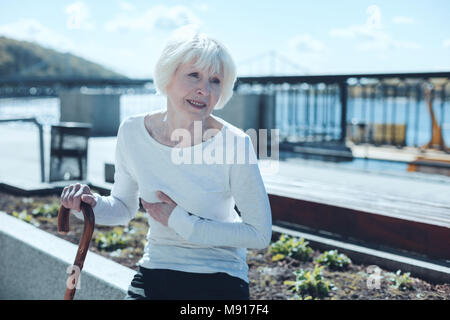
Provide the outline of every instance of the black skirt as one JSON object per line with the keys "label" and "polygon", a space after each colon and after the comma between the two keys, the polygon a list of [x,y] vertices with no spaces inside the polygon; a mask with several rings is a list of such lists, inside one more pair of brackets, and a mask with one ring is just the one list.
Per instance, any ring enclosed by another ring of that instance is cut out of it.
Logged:
{"label": "black skirt", "polygon": [[249,300],[249,288],[248,283],[241,279],[230,275],[226,273],[195,273],[164,269],[150,269],[139,267],[139,270],[134,277],[128,290],[125,300]]}

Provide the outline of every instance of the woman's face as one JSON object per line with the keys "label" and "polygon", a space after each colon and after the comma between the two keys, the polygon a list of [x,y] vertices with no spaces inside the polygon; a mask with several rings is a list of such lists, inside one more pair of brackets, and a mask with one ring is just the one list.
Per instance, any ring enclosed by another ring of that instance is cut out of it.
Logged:
{"label": "woman's face", "polygon": [[223,75],[206,71],[194,67],[194,60],[189,63],[181,64],[174,73],[172,80],[167,87],[167,96],[168,108],[172,108],[176,114],[182,114],[193,119],[204,119],[209,116],[217,102],[221,94],[222,87]]}

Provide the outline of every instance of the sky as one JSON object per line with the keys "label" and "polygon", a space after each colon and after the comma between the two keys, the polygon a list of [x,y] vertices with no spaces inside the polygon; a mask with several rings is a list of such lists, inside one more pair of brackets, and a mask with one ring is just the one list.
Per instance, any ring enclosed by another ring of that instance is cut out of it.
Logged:
{"label": "sky", "polygon": [[154,66],[167,40],[175,29],[187,24],[196,25],[198,29],[221,41],[228,48],[236,63],[239,76],[251,75],[292,74],[339,74],[450,71],[450,0],[383,0],[377,1],[355,0],[317,0],[313,1],[295,0],[226,0],[159,1],[145,0],[87,0],[83,1],[65,0],[0,0],[0,35],[22,40],[33,41],[43,46],[63,52],[70,52],[132,78],[151,78]]}

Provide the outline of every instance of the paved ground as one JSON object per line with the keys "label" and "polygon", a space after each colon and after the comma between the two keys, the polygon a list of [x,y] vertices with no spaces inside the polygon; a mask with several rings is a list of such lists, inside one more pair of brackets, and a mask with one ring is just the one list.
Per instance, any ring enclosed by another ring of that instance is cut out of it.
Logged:
{"label": "paved ground", "polygon": [[[41,179],[40,174],[40,163],[39,150],[38,129],[30,126],[24,126],[10,127],[4,125],[0,127],[0,182],[15,181],[25,183],[39,183]],[[89,140],[88,161],[88,179],[100,180],[104,181],[104,162],[114,162],[115,138],[92,138]],[[44,168],[48,177],[49,167],[48,169],[49,158],[50,134],[44,131],[44,150],[46,167]]]}
{"label": "paved ground", "polygon": [[[262,169],[264,181],[268,192],[279,193],[285,193],[297,198],[354,208],[369,208],[375,213],[394,215],[404,212],[413,220],[428,222],[450,227],[450,177],[418,173],[397,172],[387,171],[380,172],[352,168],[338,164],[319,162],[295,158],[291,158],[279,162],[278,174],[268,174]],[[0,126],[0,182],[13,182],[17,184],[39,184],[40,178],[38,135],[37,129],[30,127],[20,127]],[[88,161],[88,180],[94,183],[99,182],[104,182],[104,162],[114,162],[115,138],[91,138],[89,142]],[[48,162],[50,134],[46,133],[44,141],[45,146],[46,164]],[[260,161],[260,167],[264,168],[266,161]]]}

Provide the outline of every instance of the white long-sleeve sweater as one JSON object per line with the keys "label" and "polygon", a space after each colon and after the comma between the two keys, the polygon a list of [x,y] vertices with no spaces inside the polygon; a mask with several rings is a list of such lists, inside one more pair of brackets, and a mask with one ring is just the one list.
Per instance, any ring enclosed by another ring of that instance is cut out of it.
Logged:
{"label": "white long-sleeve sweater", "polygon": [[[139,263],[142,267],[206,273],[224,272],[248,282],[248,266],[246,262],[246,248],[266,248],[270,243],[272,222],[270,205],[257,162],[256,156],[250,137],[242,131],[220,118],[212,116],[224,125],[222,130],[212,138],[200,144],[191,147],[175,148],[161,144],[148,133],[144,124],[145,113],[127,118],[121,124],[118,132],[115,157],[115,181],[109,196],[94,195],[97,201],[94,211],[96,223],[102,225],[127,225],[129,221],[135,217],[139,207],[139,197],[148,202],[160,202],[156,195],[156,190],[161,190],[177,203],[168,221],[168,228],[148,216],[149,228],[144,254]],[[233,209],[236,204],[241,216]],[[76,213],[77,217],[82,218],[81,213]]]}

